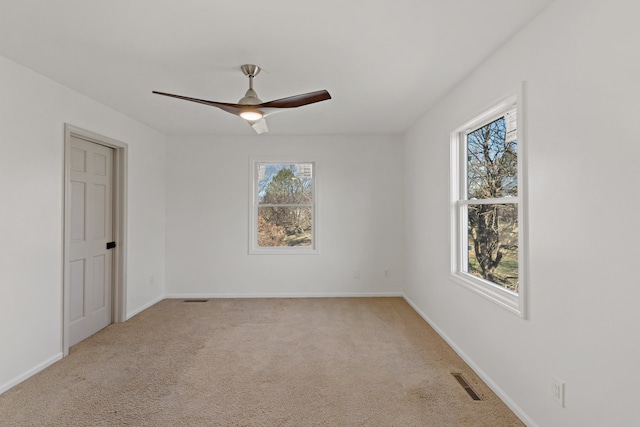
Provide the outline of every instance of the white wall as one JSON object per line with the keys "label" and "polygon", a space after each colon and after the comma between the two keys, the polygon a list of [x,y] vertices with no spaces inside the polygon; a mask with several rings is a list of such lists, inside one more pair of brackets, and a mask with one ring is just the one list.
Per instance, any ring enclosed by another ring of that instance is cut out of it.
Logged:
{"label": "white wall", "polygon": [[0,392],[61,356],[62,305],[64,138],[64,124],[68,123],[128,144],[129,151],[128,220],[128,280],[127,313],[132,314],[164,294],[165,170],[166,137],[155,131],[23,67],[0,56],[0,235],[2,240],[0,254]]}
{"label": "white wall", "polygon": [[[167,234],[167,291],[168,295],[241,296],[361,295],[400,294],[402,280],[402,149],[400,136],[235,136],[170,136],[168,145]],[[319,255],[248,255],[249,199],[249,158],[253,156],[274,156],[299,157],[316,161],[317,208]],[[352,278],[355,269],[361,272],[360,280]],[[391,277],[384,279],[383,273],[385,268],[389,269]]]}
{"label": "white wall", "polygon": [[[640,150],[638,135],[640,58],[638,54],[640,3],[628,0],[558,0],[469,76],[407,133],[405,141],[405,294],[510,403],[531,426],[621,426],[640,425],[637,385],[640,381],[639,311],[640,289],[634,268],[640,255],[638,218],[638,165]],[[529,153],[530,280],[529,319],[522,319],[449,281],[449,221],[448,198],[449,133],[526,80],[529,99],[525,102]],[[566,381],[566,408],[562,408],[550,398],[550,375]]]}

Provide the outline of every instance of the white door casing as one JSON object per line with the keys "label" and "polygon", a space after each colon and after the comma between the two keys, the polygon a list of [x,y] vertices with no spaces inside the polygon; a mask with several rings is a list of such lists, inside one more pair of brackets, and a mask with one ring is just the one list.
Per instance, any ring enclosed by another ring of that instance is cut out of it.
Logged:
{"label": "white door casing", "polygon": [[69,170],[70,222],[68,269],[69,277],[69,345],[76,344],[112,323],[112,251],[106,248],[107,243],[113,241],[113,149],[82,139],[72,134],[71,139]]}

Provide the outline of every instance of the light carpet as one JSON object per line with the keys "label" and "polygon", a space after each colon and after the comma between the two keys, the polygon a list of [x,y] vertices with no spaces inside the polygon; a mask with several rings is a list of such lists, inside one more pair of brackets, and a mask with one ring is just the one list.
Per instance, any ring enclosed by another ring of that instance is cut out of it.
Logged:
{"label": "light carpet", "polygon": [[[69,356],[0,396],[0,426],[293,426],[523,426],[518,419],[402,298],[313,298],[309,299],[213,299],[206,302],[162,301],[126,322],[112,325],[72,348]],[[475,402],[453,376],[452,372],[461,373],[482,400]]]}

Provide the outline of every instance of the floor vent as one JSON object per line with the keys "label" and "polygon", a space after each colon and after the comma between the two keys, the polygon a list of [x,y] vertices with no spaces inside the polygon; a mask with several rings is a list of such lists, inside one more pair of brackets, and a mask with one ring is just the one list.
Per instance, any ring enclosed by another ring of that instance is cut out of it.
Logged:
{"label": "floor vent", "polygon": [[460,373],[451,373],[454,377],[465,390],[473,400],[479,401],[482,400],[478,395],[471,387],[468,383]]}
{"label": "floor vent", "polygon": [[182,301],[188,303],[202,303],[210,301],[207,299],[186,299]]}

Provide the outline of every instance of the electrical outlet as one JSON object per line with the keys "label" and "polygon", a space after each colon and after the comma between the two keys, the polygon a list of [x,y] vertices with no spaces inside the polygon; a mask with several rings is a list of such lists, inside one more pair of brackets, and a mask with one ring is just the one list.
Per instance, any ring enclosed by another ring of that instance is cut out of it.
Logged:
{"label": "electrical outlet", "polygon": [[562,407],[564,407],[564,403],[565,385],[561,380],[556,377],[552,376],[551,379],[551,394],[554,400]]}
{"label": "electrical outlet", "polygon": [[389,278],[390,276],[389,271],[390,270],[386,269],[384,271],[384,278]]}

